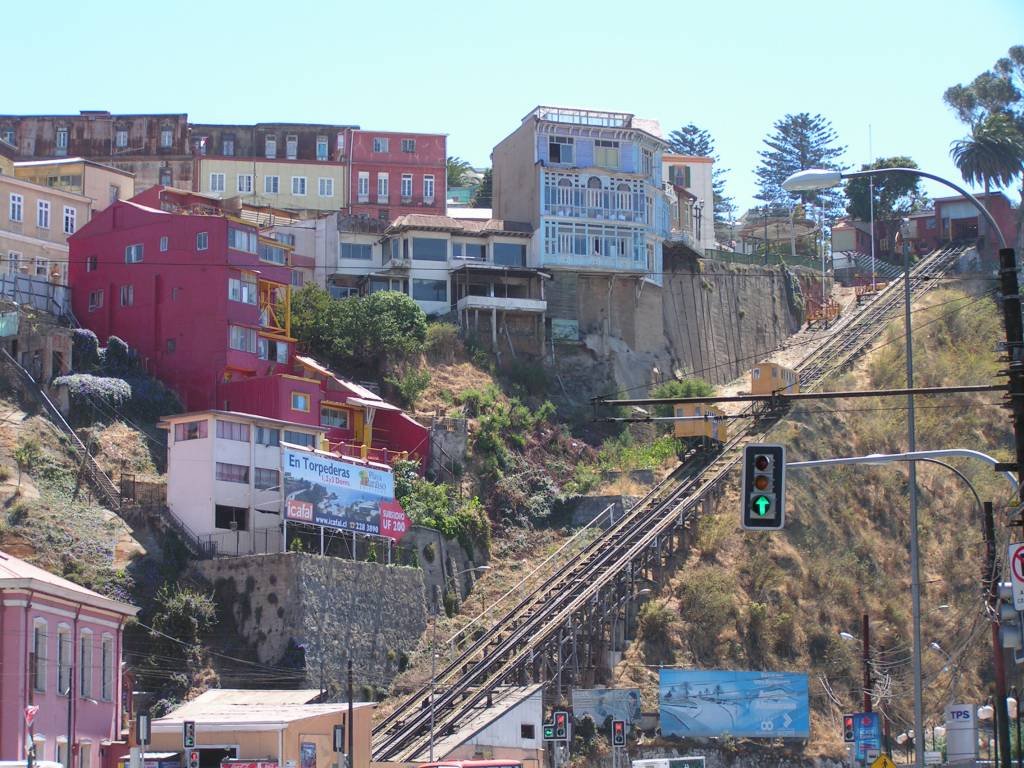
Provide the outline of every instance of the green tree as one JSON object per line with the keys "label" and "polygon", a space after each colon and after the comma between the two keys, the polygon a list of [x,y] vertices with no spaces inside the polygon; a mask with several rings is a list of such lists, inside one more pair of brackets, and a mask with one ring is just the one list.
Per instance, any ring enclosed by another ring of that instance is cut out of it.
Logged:
{"label": "green tree", "polygon": [[483,178],[473,195],[471,202],[471,207],[480,208],[488,208],[492,207],[492,169],[489,168],[484,171]]}
{"label": "green tree", "polygon": [[[212,596],[179,584],[164,583],[156,593],[149,637],[150,654],[142,668],[152,671],[142,676],[151,678],[149,683],[178,698],[185,694],[203,667],[203,639],[217,624],[216,606]],[[158,670],[174,669],[177,674],[169,675]]]}
{"label": "green tree", "polygon": [[468,186],[471,183],[469,174],[472,170],[471,165],[467,162],[456,156],[449,156],[446,161],[447,171],[447,188]]}
{"label": "green tree", "polygon": [[[794,199],[791,194],[782,189],[782,183],[789,176],[798,171],[816,168],[844,170],[838,160],[846,150],[845,146],[838,144],[838,135],[829,120],[819,114],[813,115],[806,113],[788,114],[774,123],[774,131],[763,140],[767,148],[759,153],[761,160],[756,172],[758,188],[756,198],[770,204],[783,204]],[[834,189],[797,193],[801,202],[823,204],[827,220],[834,221],[841,211],[841,193]]]}
{"label": "green tree", "polygon": [[726,222],[730,220],[734,210],[733,199],[725,194],[725,176],[730,170],[719,166],[720,158],[716,151],[713,138],[707,130],[699,128],[692,122],[670,133],[668,139],[670,150],[677,154],[711,158],[714,162],[712,173],[712,181],[714,216],[715,222]]}
{"label": "green tree", "polygon": [[[860,177],[849,179],[844,186],[848,203],[846,210],[853,218],[869,222],[871,214],[871,187],[874,191],[874,217],[877,222],[893,223],[912,213],[925,209],[928,201],[920,186],[920,178],[909,174],[877,174],[869,184],[868,178]],[[861,170],[893,168],[919,168],[911,158],[904,156],[895,156],[886,158],[880,158],[870,164],[862,165]]]}
{"label": "green tree", "polygon": [[[704,380],[697,378],[679,380],[675,379],[667,381],[653,388],[651,392],[651,397],[660,398],[705,397],[714,395],[714,387]],[[655,416],[662,417],[671,417],[673,413],[673,405],[657,405],[655,409]]]}
{"label": "green tree", "polygon": [[22,437],[19,441],[13,453],[13,457],[16,463],[18,471],[17,487],[20,489],[21,480],[23,471],[30,469],[38,463],[42,455],[39,444],[33,437]]}

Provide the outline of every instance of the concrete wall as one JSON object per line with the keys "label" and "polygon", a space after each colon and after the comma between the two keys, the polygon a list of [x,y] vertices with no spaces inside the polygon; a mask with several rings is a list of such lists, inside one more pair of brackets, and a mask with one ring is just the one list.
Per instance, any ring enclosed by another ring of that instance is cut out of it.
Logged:
{"label": "concrete wall", "polygon": [[420,569],[321,557],[299,553],[284,553],[202,561],[194,564],[195,573],[213,586],[221,616],[232,619],[239,635],[251,639],[259,662],[277,664],[291,644],[306,646],[307,683],[312,687],[319,687],[320,658],[323,650],[325,681],[344,681],[345,662],[350,655],[358,672],[357,685],[386,686],[397,672],[402,655],[411,651],[427,624],[427,608],[424,586],[424,572]]}

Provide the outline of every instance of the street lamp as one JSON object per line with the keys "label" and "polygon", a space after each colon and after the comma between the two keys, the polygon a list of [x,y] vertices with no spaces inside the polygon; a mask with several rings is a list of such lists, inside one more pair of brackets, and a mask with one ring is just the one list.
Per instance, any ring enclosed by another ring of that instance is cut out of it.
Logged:
{"label": "street lamp", "polygon": [[951,675],[951,696],[953,705],[957,702],[957,691],[960,671],[959,666],[948,652],[944,650],[937,641],[933,641],[929,644],[929,648],[943,655],[946,661],[943,671],[949,671]]}

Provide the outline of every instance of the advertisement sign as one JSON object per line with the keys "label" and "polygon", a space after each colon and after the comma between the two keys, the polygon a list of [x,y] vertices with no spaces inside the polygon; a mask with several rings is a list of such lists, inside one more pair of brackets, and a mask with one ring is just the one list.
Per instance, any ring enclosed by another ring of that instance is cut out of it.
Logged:
{"label": "advertisement sign", "polygon": [[398,541],[405,535],[412,523],[394,497],[394,480],[391,472],[303,451],[283,449],[282,454],[286,519],[295,521],[385,537]]}
{"label": "advertisement sign", "polygon": [[312,742],[302,742],[300,746],[300,764],[301,768],[316,768],[316,744]]}
{"label": "advertisement sign", "polygon": [[968,761],[973,762],[978,756],[978,723],[974,704],[953,704],[946,707],[944,715],[946,731],[947,762],[952,763]]}
{"label": "advertisement sign", "polygon": [[659,700],[661,730],[664,736],[693,737],[715,737],[728,734],[735,737],[762,738],[792,737],[809,739],[809,713],[808,678],[807,674],[762,672],[662,669],[660,673]]}
{"label": "advertisement sign", "polygon": [[613,721],[620,720],[627,724],[627,728],[639,719],[641,710],[641,697],[639,688],[627,688],[623,689],[603,688],[589,689],[573,688],[571,693],[573,715],[577,722],[585,716],[590,716],[599,729],[609,718]]}
{"label": "advertisement sign", "polygon": [[863,712],[854,714],[854,733],[855,755],[856,759],[861,762],[866,762],[872,757],[877,757],[882,747],[882,734],[881,723],[878,713],[873,712],[869,713]]}

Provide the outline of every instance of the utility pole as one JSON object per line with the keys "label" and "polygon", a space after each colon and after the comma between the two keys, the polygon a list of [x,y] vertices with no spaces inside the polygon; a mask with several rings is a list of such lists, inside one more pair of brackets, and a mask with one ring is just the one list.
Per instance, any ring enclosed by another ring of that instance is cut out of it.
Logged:
{"label": "utility pole", "polygon": [[353,752],[354,738],[354,721],[353,690],[354,686],[353,663],[350,655],[347,661],[347,691],[348,701],[347,744],[349,768],[354,768],[354,756]]}
{"label": "utility pole", "polygon": [[867,713],[872,712],[872,702],[871,693],[872,685],[870,665],[869,615],[865,612],[862,616],[862,651],[863,673],[863,711]]}
{"label": "utility pole", "polygon": [[[1022,322],[1021,309],[1015,252],[1013,248],[1003,248],[999,250],[1001,290],[1007,346],[1010,406],[1014,430],[1016,465],[1010,468],[1020,473],[1024,467],[1024,322]],[[1019,488],[1018,500],[1024,502],[1024,488]]]}
{"label": "utility pole", "polygon": [[984,528],[986,544],[986,568],[983,582],[989,609],[992,614],[992,636],[996,694],[993,704],[996,717],[998,749],[1002,768],[1010,768],[1010,740],[1007,704],[1007,688],[1003,649],[1000,641],[999,598],[999,575],[996,551],[993,505],[989,500],[983,503],[984,513]]}

